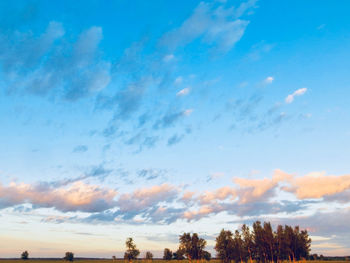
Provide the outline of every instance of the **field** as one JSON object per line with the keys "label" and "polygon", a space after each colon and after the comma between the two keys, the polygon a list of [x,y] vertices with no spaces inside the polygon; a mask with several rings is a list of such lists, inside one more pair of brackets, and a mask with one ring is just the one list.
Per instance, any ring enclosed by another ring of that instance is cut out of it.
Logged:
{"label": "field", "polygon": [[[8,262],[15,263],[54,263],[59,262],[64,260],[62,259],[31,259],[27,260],[15,259],[0,259],[0,263],[10,263]],[[110,259],[78,259],[80,258],[73,260],[82,263],[128,263],[128,262],[121,259],[114,260]],[[189,263],[188,260],[183,260],[179,261],[175,260],[167,261],[159,259],[154,259],[156,260],[151,261],[140,259],[139,260],[135,260],[132,262],[137,263],[167,263],[165,262],[174,263]],[[333,260],[331,261],[308,261],[310,263],[330,263],[328,262],[337,263],[343,263],[346,261]],[[215,263],[219,263],[222,261],[215,259],[214,259],[209,262]],[[196,263],[196,261],[192,261],[192,263]],[[305,262],[307,261],[299,261],[301,262],[299,263]],[[288,261],[285,261],[285,263],[288,263]]]}

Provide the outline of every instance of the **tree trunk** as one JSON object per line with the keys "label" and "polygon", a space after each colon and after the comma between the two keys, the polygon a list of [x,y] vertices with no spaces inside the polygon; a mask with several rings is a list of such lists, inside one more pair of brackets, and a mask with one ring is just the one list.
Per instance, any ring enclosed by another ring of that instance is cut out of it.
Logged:
{"label": "tree trunk", "polygon": [[250,263],[253,263],[252,258],[251,251],[248,247],[249,256],[250,260]]}

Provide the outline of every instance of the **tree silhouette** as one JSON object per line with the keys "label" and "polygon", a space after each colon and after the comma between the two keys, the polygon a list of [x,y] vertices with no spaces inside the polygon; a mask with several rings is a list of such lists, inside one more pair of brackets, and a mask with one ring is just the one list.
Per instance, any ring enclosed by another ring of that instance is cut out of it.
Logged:
{"label": "tree silhouette", "polygon": [[184,250],[180,249],[177,250],[177,251],[173,253],[173,258],[176,260],[183,260],[185,258],[184,255],[185,254]]}
{"label": "tree silhouette", "polygon": [[216,239],[216,244],[214,248],[215,249],[217,253],[217,257],[224,263],[228,263],[230,262],[232,258],[233,248],[233,235],[231,231],[222,229],[219,235]]}
{"label": "tree silhouette", "polygon": [[64,260],[69,261],[73,261],[74,259],[74,253],[70,252],[66,252],[65,255]]}
{"label": "tree silhouette", "polygon": [[148,261],[152,261],[153,259],[153,254],[149,251],[147,251],[145,255],[145,259]]}
{"label": "tree silhouette", "polygon": [[229,263],[232,259],[236,262],[247,262],[249,258],[250,262],[251,263],[255,260],[257,262],[281,262],[285,260],[289,260],[289,262],[296,262],[296,261],[309,258],[311,244],[311,240],[306,230],[300,230],[299,226],[292,227],[287,225],[283,227],[280,224],[274,232],[271,225],[268,221],[261,224],[260,220],[253,223],[252,232],[246,225],[242,225],[241,232],[237,230],[233,233],[227,230],[222,230],[216,239],[215,249],[217,253],[217,257],[224,263]]}
{"label": "tree silhouette", "polygon": [[25,252],[22,252],[21,257],[21,259],[26,260],[29,258],[29,253],[27,251],[23,251]]}
{"label": "tree silhouette", "polygon": [[173,255],[172,251],[168,248],[166,248],[164,249],[163,258],[165,260],[171,260]]}
{"label": "tree silhouette", "polygon": [[132,262],[132,260],[136,259],[140,253],[140,252],[136,247],[132,238],[127,238],[126,242],[125,242],[127,250],[126,251],[124,254],[124,259],[129,260],[127,261]]}
{"label": "tree silhouette", "polygon": [[199,260],[203,258],[203,252],[206,245],[206,241],[202,238],[199,238],[198,234],[197,233],[193,233],[192,237],[190,233],[185,233],[179,237],[180,244],[179,249],[183,251],[190,263],[194,259],[196,259],[198,263],[200,261]]}
{"label": "tree silhouette", "polygon": [[207,260],[208,261],[212,260],[211,259],[211,254],[207,251],[203,251],[203,259]]}

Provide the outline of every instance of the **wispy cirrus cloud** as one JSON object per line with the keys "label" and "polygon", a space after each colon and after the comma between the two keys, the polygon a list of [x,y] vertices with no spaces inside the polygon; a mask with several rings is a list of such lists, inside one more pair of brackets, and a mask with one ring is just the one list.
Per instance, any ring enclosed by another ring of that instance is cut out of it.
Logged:
{"label": "wispy cirrus cloud", "polygon": [[240,19],[245,13],[248,10],[255,7],[256,1],[252,0],[240,4],[237,8],[232,7],[226,8],[222,5],[217,6],[211,3],[201,2],[195,9],[190,17],[183,22],[181,26],[165,34],[160,40],[161,45],[175,49],[179,46],[185,45],[197,39],[201,39],[205,43],[215,45],[218,51],[223,52],[227,52],[240,40],[244,33],[249,21]]}
{"label": "wispy cirrus cloud", "polygon": [[0,35],[0,63],[4,75],[4,79],[8,87],[7,91],[11,93],[18,92],[26,92],[40,96],[45,96],[49,95],[61,97],[69,101],[74,101],[97,91],[104,89],[111,81],[111,66],[110,62],[101,59],[100,52],[98,47],[103,37],[102,28],[98,27],[92,27],[82,32],[73,43],[65,37],[65,30],[63,24],[53,21],[49,23],[45,32],[38,36],[30,32],[22,32],[14,31],[6,35]]}
{"label": "wispy cirrus cloud", "polygon": [[288,104],[292,103],[294,101],[295,97],[304,95],[307,91],[307,88],[303,88],[299,89],[294,92],[286,97],[285,102]]}

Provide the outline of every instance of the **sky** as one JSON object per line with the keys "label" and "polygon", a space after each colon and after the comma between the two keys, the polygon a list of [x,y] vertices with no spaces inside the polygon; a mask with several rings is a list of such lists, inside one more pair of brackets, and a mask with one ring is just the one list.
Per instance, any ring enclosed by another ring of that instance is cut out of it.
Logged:
{"label": "sky", "polygon": [[215,238],[222,229],[234,230],[245,223],[251,225],[255,220],[270,221],[275,228],[279,224],[297,225],[308,230],[312,240],[312,252],[327,255],[350,255],[350,103],[350,51],[350,1],[331,1],[304,0],[282,1],[277,0],[165,1],[161,0],[21,1],[0,1],[0,257],[18,257],[22,251],[28,250],[31,257],[62,257],[67,250],[80,257],[100,257],[123,256],[126,237],[133,237],[143,256],[147,249],[159,257],[165,247],[177,249],[179,235],[185,232],[196,232],[208,241],[208,249],[213,252]]}

